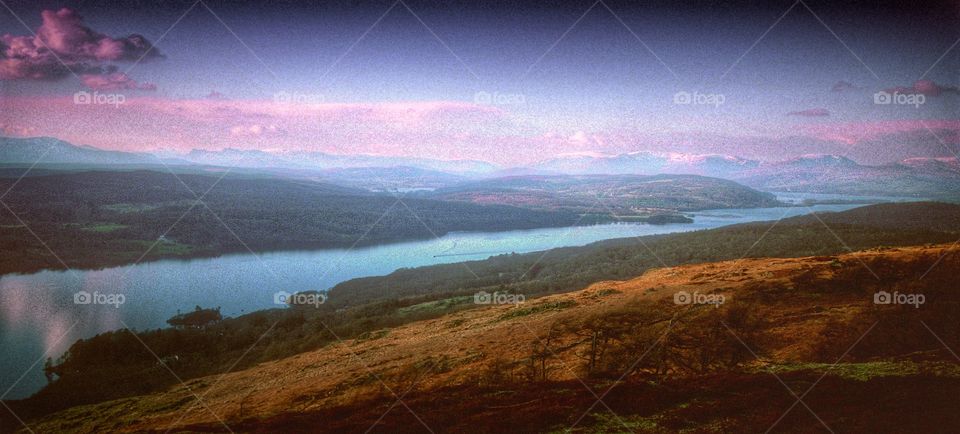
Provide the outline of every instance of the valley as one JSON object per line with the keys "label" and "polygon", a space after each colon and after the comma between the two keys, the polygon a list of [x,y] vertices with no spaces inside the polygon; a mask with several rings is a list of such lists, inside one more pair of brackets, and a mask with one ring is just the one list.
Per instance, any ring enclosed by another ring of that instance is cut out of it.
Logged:
{"label": "valley", "polygon": [[[535,184],[548,186],[531,193],[532,188],[500,189],[493,197],[479,198],[485,193],[473,193],[473,200],[441,190],[429,193],[387,193],[307,180],[276,178],[253,174],[210,174],[163,172],[139,169],[123,171],[85,170],[43,171],[23,177],[24,172],[8,169],[0,182],[8,209],[0,215],[0,247],[27,253],[0,259],[0,274],[64,268],[99,268],[167,258],[209,257],[226,253],[348,247],[433,238],[455,231],[495,231],[572,226],[614,222],[691,223],[681,212],[722,208],[758,208],[784,205],[771,194],[759,192],[729,181],[700,177],[595,177],[588,179],[554,177],[548,181],[508,178],[485,181],[487,186]],[[604,192],[607,197],[590,197],[589,191]],[[686,194],[689,199],[668,199]]]}

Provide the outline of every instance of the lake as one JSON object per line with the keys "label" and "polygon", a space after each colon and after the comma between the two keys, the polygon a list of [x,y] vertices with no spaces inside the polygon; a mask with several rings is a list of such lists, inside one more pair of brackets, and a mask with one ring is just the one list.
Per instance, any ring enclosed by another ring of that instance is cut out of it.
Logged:
{"label": "lake", "polygon": [[[179,311],[193,310],[194,306],[221,307],[224,316],[236,316],[255,310],[279,307],[273,302],[277,291],[293,292],[324,289],[353,278],[387,274],[399,268],[482,259],[498,254],[539,251],[559,247],[583,245],[608,239],[699,230],[746,222],[772,220],[804,214],[810,211],[842,211],[861,205],[843,204],[757,209],[724,209],[688,213],[695,221],[690,224],[649,225],[628,223],[499,232],[450,233],[439,238],[359,248],[224,255],[220,257],[186,260],[167,260],[96,270],[44,271],[26,275],[0,275],[0,385],[3,399],[26,397],[46,384],[41,368],[47,356],[59,357],[75,340],[126,327],[142,330],[165,327],[165,321]],[[83,301],[96,300],[89,304],[75,303],[75,297],[81,290],[90,295]]]}

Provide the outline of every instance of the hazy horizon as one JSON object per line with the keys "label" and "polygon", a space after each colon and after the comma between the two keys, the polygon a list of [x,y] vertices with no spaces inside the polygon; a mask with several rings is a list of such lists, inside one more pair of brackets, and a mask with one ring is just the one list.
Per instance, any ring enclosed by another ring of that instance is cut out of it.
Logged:
{"label": "hazy horizon", "polygon": [[807,153],[839,154],[869,163],[891,162],[911,157],[952,157],[960,140],[960,85],[956,22],[960,7],[949,1],[917,5],[796,2],[786,1],[760,5],[724,1],[681,10],[662,3],[639,5],[621,2],[557,2],[541,6],[505,1],[481,7],[463,1],[438,4],[416,1],[313,5],[283,3],[267,7],[244,1],[193,3],[147,2],[135,9],[106,2],[9,2],[10,10],[0,10],[0,107],[0,133],[11,136],[49,136],[110,150],[187,152],[191,149],[297,151],[477,160],[508,166],[526,165],[553,155],[587,152],[614,154],[639,151],[734,155],[750,159],[780,160]]}

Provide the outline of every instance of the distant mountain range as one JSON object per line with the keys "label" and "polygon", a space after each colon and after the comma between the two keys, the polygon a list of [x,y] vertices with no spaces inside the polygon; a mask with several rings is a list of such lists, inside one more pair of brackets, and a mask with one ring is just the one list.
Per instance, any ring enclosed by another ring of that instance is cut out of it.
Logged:
{"label": "distant mountain range", "polygon": [[220,151],[194,150],[185,155],[178,157],[191,162],[201,164],[253,168],[269,168],[286,167],[328,169],[361,168],[366,167],[405,167],[458,174],[479,175],[496,171],[498,167],[489,163],[471,160],[443,160],[420,158],[367,155],[337,155],[319,152],[294,152],[272,153],[256,150],[240,150],[228,148]]}
{"label": "distant mountain range", "polygon": [[768,191],[914,197],[940,199],[960,199],[960,164],[956,158],[910,158],[900,162],[874,166],[860,164],[846,157],[826,154],[809,154],[778,162],[764,162],[727,155],[714,154],[702,155],[670,153],[658,154],[647,152],[635,152],[617,155],[577,155],[554,158],[538,163],[534,167],[549,173],[558,172],[572,174],[632,174],[647,175],[667,173],[674,174],[693,174],[734,180],[750,187]]}
{"label": "distant mountain range", "polygon": [[758,167],[760,162],[733,156],[717,154],[705,154],[701,155],[676,153],[660,154],[642,151],[613,155],[575,155],[552,158],[533,165],[533,169],[570,174],[625,174],[650,175],[667,173],[674,174],[691,174],[726,178],[733,174]]}
{"label": "distant mountain range", "polygon": [[878,166],[861,165],[844,157],[829,155],[808,155],[781,162],[760,165],[754,169],[735,174],[731,179],[762,190],[773,191],[910,197],[951,200],[960,199],[960,166],[956,158],[914,158],[895,163]]}
{"label": "distant mountain range", "polygon": [[87,146],[77,146],[64,141],[52,138],[18,138],[0,137],[0,164],[22,164],[31,165],[35,163],[46,164],[102,164],[106,165],[125,164],[158,164],[158,158],[146,153],[133,153],[118,151],[109,151]]}
{"label": "distant mountain range", "polygon": [[469,180],[538,175],[641,175],[673,174],[698,175],[733,180],[754,188],[767,191],[893,196],[941,199],[960,199],[960,164],[956,158],[914,158],[882,165],[864,165],[843,156],[824,154],[811,154],[777,162],[768,162],[721,154],[658,153],[645,151],[614,155],[594,154],[574,154],[555,157],[524,167],[503,168],[486,162],[470,160],[442,160],[422,158],[366,155],[338,155],[319,152],[293,152],[275,153],[256,150],[223,149],[219,151],[195,150],[185,154],[153,154],[102,150],[87,146],[78,146],[53,138],[0,138],[0,164],[15,165],[49,164],[102,165],[153,165],[161,163],[181,165],[224,166],[278,173],[282,172],[287,176],[305,177],[375,190],[437,188],[453,186]]}

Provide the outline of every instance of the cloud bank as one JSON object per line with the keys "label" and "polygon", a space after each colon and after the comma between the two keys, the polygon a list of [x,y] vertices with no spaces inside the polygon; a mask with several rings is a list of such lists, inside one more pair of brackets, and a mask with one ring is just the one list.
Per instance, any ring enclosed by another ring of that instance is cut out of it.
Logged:
{"label": "cloud bank", "polygon": [[87,76],[113,73],[115,69],[110,67],[109,62],[150,60],[163,57],[144,36],[136,34],[115,38],[100,33],[84,25],[82,17],[71,9],[64,8],[56,11],[46,10],[41,13],[42,23],[36,30],[35,35],[17,36],[6,34],[0,36],[0,80],[54,80],[63,78],[73,73]]}

